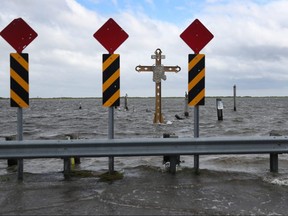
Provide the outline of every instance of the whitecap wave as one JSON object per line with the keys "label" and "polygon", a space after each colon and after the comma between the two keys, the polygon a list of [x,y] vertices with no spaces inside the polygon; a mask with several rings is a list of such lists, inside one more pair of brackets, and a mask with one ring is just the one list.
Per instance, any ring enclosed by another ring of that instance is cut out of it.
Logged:
{"label": "whitecap wave", "polygon": [[275,185],[284,186],[288,186],[288,177],[273,177],[275,178],[271,177],[266,177],[268,178],[264,178],[264,181],[268,183],[274,184]]}

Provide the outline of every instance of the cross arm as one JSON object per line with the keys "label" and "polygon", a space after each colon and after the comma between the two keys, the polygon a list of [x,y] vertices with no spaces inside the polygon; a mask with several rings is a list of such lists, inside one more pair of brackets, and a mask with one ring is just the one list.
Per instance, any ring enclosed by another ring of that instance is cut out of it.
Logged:
{"label": "cross arm", "polygon": [[181,69],[181,67],[177,66],[164,66],[164,71],[167,72],[174,72],[178,73]]}
{"label": "cross arm", "polygon": [[154,67],[152,66],[143,66],[139,65],[135,67],[135,70],[139,72],[152,72]]}

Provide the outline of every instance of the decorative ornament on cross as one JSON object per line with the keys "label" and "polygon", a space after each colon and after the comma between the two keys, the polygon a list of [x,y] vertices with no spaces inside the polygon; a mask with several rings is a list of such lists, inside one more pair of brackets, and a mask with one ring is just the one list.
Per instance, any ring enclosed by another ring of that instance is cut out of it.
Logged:
{"label": "decorative ornament on cross", "polygon": [[135,70],[139,72],[153,72],[153,80],[155,83],[155,106],[154,123],[163,123],[164,119],[161,110],[161,79],[166,80],[166,77],[165,72],[178,72],[182,69],[178,66],[163,66],[161,63],[161,59],[165,59],[165,55],[162,55],[162,51],[158,48],[154,53],[156,55],[151,55],[151,59],[155,59],[155,65],[149,66],[142,66],[140,65],[136,66]]}

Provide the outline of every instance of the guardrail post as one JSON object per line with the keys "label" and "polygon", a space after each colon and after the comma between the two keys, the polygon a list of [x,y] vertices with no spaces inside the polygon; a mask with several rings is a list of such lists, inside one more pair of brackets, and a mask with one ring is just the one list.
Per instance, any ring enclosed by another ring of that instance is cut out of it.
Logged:
{"label": "guardrail post", "polygon": [[172,174],[176,174],[176,167],[178,163],[179,165],[179,155],[170,155],[169,157],[170,163],[169,172]]}
{"label": "guardrail post", "polygon": [[64,169],[63,174],[64,172],[64,177],[65,179],[69,179],[70,178],[71,164],[71,159],[69,157],[65,157],[64,160]]}
{"label": "guardrail post", "polygon": [[[73,139],[78,139],[79,137],[75,134],[71,133],[73,134],[67,134],[66,136],[68,140]],[[81,163],[80,159],[81,158],[76,156],[70,159],[74,159],[74,163],[76,164],[80,164]]]}
{"label": "guardrail post", "polygon": [[[171,174],[175,174],[176,172],[176,166],[180,164],[180,155],[164,155],[163,158],[163,164],[165,164],[167,162],[171,163],[169,165],[169,171]],[[178,136],[176,136],[165,133],[164,135],[163,133],[163,138],[178,138]]]}
{"label": "guardrail post", "polygon": [[276,153],[271,153],[270,156],[270,172],[278,172],[278,154]]}
{"label": "guardrail post", "polygon": [[[270,172],[278,172],[278,153],[270,153]],[[284,134],[280,134],[276,132],[271,131],[269,135],[272,136],[281,136]]]}
{"label": "guardrail post", "polygon": [[[7,162],[8,167],[14,166],[17,165],[17,159],[8,159]],[[16,137],[14,136],[8,136],[10,137],[5,137],[5,139],[6,141],[10,141],[15,140]]]}

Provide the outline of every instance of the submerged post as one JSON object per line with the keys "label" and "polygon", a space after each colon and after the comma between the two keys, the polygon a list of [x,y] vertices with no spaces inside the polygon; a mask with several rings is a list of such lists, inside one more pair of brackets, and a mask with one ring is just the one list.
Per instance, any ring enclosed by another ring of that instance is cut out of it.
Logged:
{"label": "submerged post", "polygon": [[176,169],[177,165],[179,162],[178,158],[180,158],[176,155],[171,155],[170,158],[170,163],[169,172],[174,175],[175,173],[176,175]]}
{"label": "submerged post", "polygon": [[70,178],[71,166],[71,158],[67,157],[65,157],[64,160],[64,169],[63,174],[64,172],[64,177],[66,180]]}
{"label": "submerged post", "polygon": [[233,91],[234,105],[234,111],[236,111],[236,85],[234,85],[233,87]]}
{"label": "submerged post", "polygon": [[128,95],[126,94],[125,96],[124,107],[127,112],[129,110],[128,105]]}
{"label": "submerged post", "polygon": [[276,153],[270,153],[270,172],[278,172],[278,154]]}
{"label": "submerged post", "polygon": [[188,96],[187,92],[185,92],[185,96],[184,109],[184,116],[187,117],[189,116],[188,107]]}
{"label": "submerged post", "polygon": [[[76,156],[74,157],[72,157],[71,160],[71,165],[80,164],[81,162],[80,157]],[[71,134],[67,134],[66,137],[68,140],[75,139],[79,139],[79,136],[73,133]]]}
{"label": "submerged post", "polygon": [[[181,164],[180,163],[180,155],[164,155],[163,158],[163,164],[167,164],[165,163],[169,162],[169,172],[172,174],[176,174],[176,172],[177,168],[176,170],[177,165]],[[178,136],[172,135],[172,136],[168,133],[164,133],[163,136],[163,138],[178,138]]]}
{"label": "submerged post", "polygon": [[[270,172],[278,172],[278,153],[270,153]],[[270,132],[270,136],[282,136],[283,134],[276,133],[274,132]]]}
{"label": "submerged post", "polygon": [[[15,159],[8,159],[7,162],[8,167],[14,166],[17,165],[17,161],[19,160]],[[15,140],[16,137],[12,136],[10,137],[5,137],[5,139],[6,141],[10,141]]]}
{"label": "submerged post", "polygon": [[216,99],[216,103],[217,115],[218,121],[222,121],[223,119],[223,104],[221,99],[219,98]]}

